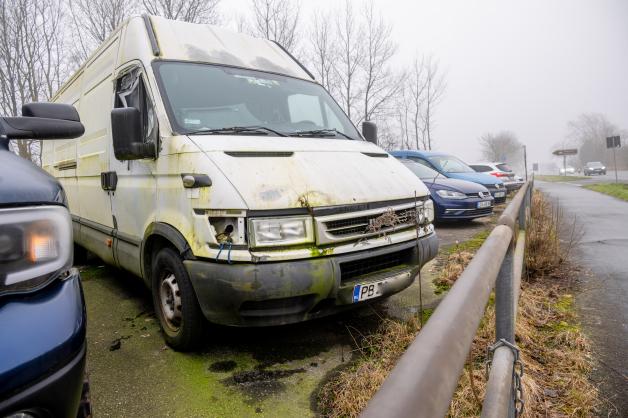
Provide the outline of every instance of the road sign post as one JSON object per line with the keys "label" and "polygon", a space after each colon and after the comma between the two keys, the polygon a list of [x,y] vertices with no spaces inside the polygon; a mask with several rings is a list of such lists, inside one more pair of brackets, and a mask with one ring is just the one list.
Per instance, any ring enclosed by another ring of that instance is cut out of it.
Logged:
{"label": "road sign post", "polygon": [[579,152],[578,151],[577,149],[560,149],[553,152],[553,155],[558,156],[562,156],[563,158],[563,167],[564,175],[567,176],[566,161],[566,156],[569,155],[575,155]]}
{"label": "road sign post", "polygon": [[607,148],[612,148],[613,152],[614,167],[616,183],[618,183],[617,163],[616,162],[616,148],[617,148],[621,147],[621,143],[620,136],[610,136],[612,137],[607,137],[606,140]]}

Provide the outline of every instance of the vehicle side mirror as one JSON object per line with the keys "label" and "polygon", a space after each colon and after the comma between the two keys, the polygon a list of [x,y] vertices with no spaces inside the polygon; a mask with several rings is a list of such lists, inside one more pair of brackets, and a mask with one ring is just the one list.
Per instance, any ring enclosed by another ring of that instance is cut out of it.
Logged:
{"label": "vehicle side mirror", "polygon": [[145,142],[141,139],[144,137],[142,130],[141,113],[137,108],[131,107],[115,108],[111,111],[112,134],[114,153],[117,160],[131,160],[156,157],[155,144],[151,142]]}
{"label": "vehicle side mirror", "polygon": [[0,135],[4,135],[8,139],[70,139],[80,137],[84,132],[84,127],[75,108],[71,105],[55,103],[42,103],[26,103],[22,108],[22,117],[8,117],[0,118]]}
{"label": "vehicle side mirror", "polygon": [[377,137],[377,126],[374,122],[368,121],[364,121],[362,124],[362,134],[363,136],[367,141],[377,145],[378,142]]}

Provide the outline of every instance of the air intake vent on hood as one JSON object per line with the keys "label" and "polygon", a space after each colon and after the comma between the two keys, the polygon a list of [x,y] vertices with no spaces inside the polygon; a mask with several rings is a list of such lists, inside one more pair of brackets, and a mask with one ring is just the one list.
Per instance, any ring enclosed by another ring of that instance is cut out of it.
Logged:
{"label": "air intake vent on hood", "polygon": [[289,157],[293,156],[294,152],[288,151],[282,152],[284,151],[267,151],[269,152],[261,151],[225,151],[225,155],[226,154],[233,157]]}
{"label": "air intake vent on hood", "polygon": [[366,152],[362,152],[364,155],[377,158],[388,158],[388,154],[384,153],[378,153]]}

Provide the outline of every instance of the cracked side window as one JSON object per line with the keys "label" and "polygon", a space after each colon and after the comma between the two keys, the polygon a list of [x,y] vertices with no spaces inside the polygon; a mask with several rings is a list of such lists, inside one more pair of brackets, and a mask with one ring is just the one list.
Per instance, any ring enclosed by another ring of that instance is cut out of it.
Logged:
{"label": "cracked side window", "polygon": [[117,80],[116,85],[115,108],[132,107],[136,108],[140,111],[142,124],[143,142],[156,142],[157,130],[157,120],[153,104],[146,90],[140,69],[137,68],[125,74]]}

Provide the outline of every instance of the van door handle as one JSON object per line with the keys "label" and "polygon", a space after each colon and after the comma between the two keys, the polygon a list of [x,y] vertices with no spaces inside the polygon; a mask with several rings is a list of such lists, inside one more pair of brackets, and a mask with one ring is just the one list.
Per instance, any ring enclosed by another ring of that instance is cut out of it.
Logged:
{"label": "van door handle", "polygon": [[103,190],[108,191],[115,191],[116,189],[118,179],[117,177],[117,173],[114,171],[110,171],[108,172],[101,172],[101,186]]}

